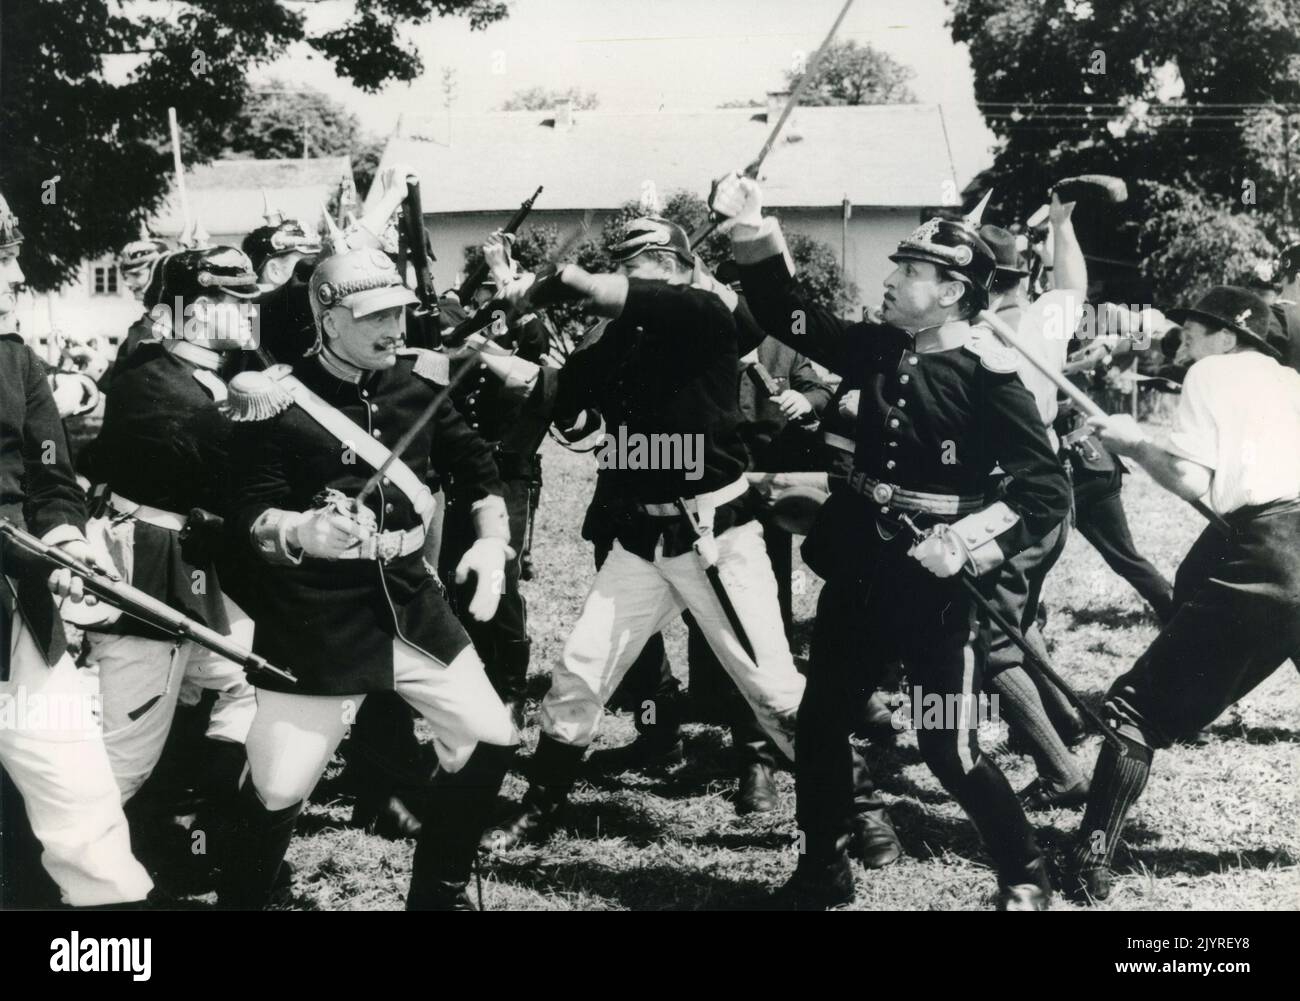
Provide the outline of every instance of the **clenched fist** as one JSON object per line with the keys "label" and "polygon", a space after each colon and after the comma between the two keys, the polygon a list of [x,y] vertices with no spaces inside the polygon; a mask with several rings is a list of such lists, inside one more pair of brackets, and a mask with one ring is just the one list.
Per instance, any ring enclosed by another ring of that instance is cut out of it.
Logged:
{"label": "clenched fist", "polygon": [[738,226],[758,227],[762,219],[762,198],[761,189],[756,181],[743,176],[737,172],[732,172],[715,181],[709,201],[709,208],[727,221],[719,225],[718,232],[725,233]]}
{"label": "clenched fist", "polygon": [[967,565],[968,554],[956,535],[950,531],[940,529],[916,544],[909,550],[909,554],[933,575],[942,579],[956,575]]}
{"label": "clenched fist", "polygon": [[306,555],[323,559],[339,559],[371,536],[371,528],[350,517],[328,509],[321,509],[300,513],[285,531],[285,538],[291,546],[300,550]]}
{"label": "clenched fist", "polygon": [[[74,602],[84,602],[88,605],[96,604],[98,599],[94,595],[85,592],[82,578],[65,568],[59,568],[52,572],[48,579],[49,590],[59,598],[68,598]],[[92,568],[100,568],[88,543],[80,539],[71,539],[57,546],[67,555]]]}
{"label": "clenched fist", "polygon": [[787,389],[772,398],[772,402],[777,405],[783,415],[790,420],[796,420],[812,412],[812,405],[805,395],[793,389]]}

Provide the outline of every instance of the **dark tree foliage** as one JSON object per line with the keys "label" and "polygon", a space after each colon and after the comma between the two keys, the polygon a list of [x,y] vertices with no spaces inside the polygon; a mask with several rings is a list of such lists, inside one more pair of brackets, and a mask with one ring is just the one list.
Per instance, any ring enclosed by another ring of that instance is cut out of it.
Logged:
{"label": "dark tree foliage", "polygon": [[437,17],[464,16],[478,29],[506,16],[507,4],[493,0],[372,0],[358,4],[346,25],[314,35],[308,28],[304,4],[287,0],[155,0],[127,5],[116,0],[25,0],[0,4],[0,189],[20,219],[27,240],[21,260],[34,289],[52,289],[72,278],[80,260],[115,250],[138,233],[139,222],[160,204],[172,180],[166,108],[175,106],[182,126],[185,163],[200,163],[223,152],[228,126],[240,116],[249,94],[248,72],[282,57],[289,45],[301,42],[332,61],[338,74],[366,90],[417,78],[424,68],[401,30]]}
{"label": "dark tree foliage", "polygon": [[[1120,208],[1077,214],[1086,252],[1136,265],[1163,296],[1192,293],[1180,283],[1226,275],[1238,266],[1221,255],[1244,246],[1266,254],[1293,231],[1288,175],[1294,172],[1298,152],[1284,142],[1300,138],[1300,34],[1300,0],[949,0],[953,38],[969,46],[979,103],[999,143],[995,165],[980,182],[996,188],[992,217],[1005,225],[1022,219],[1044,201],[1047,188],[1060,177],[1087,172],[1115,174],[1129,181],[1131,200]],[[1178,253],[1206,254],[1230,216],[1231,238],[1216,260],[1174,261],[1174,250],[1156,245],[1177,232]]]}

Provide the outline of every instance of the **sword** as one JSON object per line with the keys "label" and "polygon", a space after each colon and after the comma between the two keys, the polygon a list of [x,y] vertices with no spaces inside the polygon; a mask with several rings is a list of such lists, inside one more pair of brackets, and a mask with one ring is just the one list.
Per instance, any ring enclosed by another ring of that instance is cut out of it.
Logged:
{"label": "sword", "polygon": [[[1050,666],[1043,662],[1029,645],[1021,633],[979,590],[975,580],[964,571],[960,575],[962,583],[976,607],[1001,629],[1025,657],[1025,665],[1049,681],[1083,717],[1089,721],[1100,735],[1122,755],[1126,753],[1125,744],[1106,724],[1100,715],[1083,701],[1067,682],[1058,675]],[[900,512],[897,517],[910,529],[917,542],[923,541],[929,534],[921,530],[909,516]]]}
{"label": "sword", "polygon": [[[821,45],[806,66],[805,72],[801,75],[775,124],[770,131],[757,156],[743,171],[744,176],[756,179],[763,163],[773,147],[809,82],[814,76],[819,64],[852,5],[853,0],[847,0]],[[717,227],[722,220],[711,213],[709,218],[689,235],[692,250]]]}
{"label": "sword", "polygon": [[716,563],[716,552],[706,553],[705,548],[716,547],[711,526],[706,529],[691,513],[684,499],[679,498],[675,502],[696,537],[694,546],[707,579],[717,598],[727,620],[744,650],[751,660],[757,662],[756,655],[736,610],[727,592]]}

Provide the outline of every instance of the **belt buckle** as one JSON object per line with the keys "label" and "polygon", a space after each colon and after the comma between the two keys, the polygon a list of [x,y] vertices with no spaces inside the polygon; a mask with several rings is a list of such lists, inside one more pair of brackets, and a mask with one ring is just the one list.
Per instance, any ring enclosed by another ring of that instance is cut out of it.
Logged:
{"label": "belt buckle", "polygon": [[893,497],[895,490],[892,485],[885,483],[877,483],[871,490],[872,499],[878,504],[883,505],[887,505]]}
{"label": "belt buckle", "polygon": [[403,538],[403,534],[399,532],[386,532],[377,536],[378,546],[378,559],[385,564],[400,555]]}

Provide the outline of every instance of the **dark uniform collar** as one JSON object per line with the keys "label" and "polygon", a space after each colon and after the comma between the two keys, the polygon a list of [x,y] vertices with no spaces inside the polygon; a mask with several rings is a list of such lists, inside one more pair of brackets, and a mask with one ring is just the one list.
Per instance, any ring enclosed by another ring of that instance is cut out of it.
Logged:
{"label": "dark uniform collar", "polygon": [[950,320],[938,325],[924,328],[911,334],[915,352],[921,354],[951,350],[965,345],[969,339],[971,327],[966,320]]}
{"label": "dark uniform collar", "polygon": [[331,351],[326,345],[316,356],[321,367],[328,373],[341,381],[359,385],[370,373],[346,361]]}

